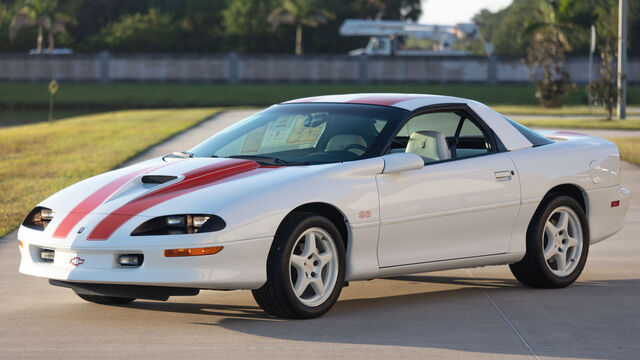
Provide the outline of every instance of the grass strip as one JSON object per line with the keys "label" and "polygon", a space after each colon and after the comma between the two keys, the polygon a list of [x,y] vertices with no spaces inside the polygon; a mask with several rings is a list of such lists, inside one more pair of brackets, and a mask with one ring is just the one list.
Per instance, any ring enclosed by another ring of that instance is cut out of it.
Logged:
{"label": "grass strip", "polygon": [[29,211],[39,202],[51,194],[78,181],[107,171],[117,167],[144,150],[194,125],[216,113],[218,109],[207,109],[157,110],[139,110],[112,112],[74,117],[50,123],[46,122],[0,129],[0,148],[2,152],[0,165],[0,238],[17,227]]}

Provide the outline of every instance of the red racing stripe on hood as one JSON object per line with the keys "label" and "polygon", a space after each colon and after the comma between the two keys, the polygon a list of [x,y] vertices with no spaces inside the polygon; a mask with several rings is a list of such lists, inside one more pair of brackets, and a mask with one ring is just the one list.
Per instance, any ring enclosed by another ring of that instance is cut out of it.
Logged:
{"label": "red racing stripe on hood", "polygon": [[90,195],[76,206],[69,212],[58,226],[54,232],[53,237],[58,238],[66,238],[73,228],[89,213],[95,209],[125,184],[136,176],[153,171],[168,165],[170,164],[163,164],[138,170],[134,172],[126,174],[108,183]]}
{"label": "red racing stripe on hood", "polygon": [[237,159],[230,159],[225,161],[219,162],[188,172],[184,174],[185,178],[179,182],[144,195],[127,203],[105,217],[93,230],[86,239],[96,241],[108,239],[120,226],[133,217],[139,214],[143,211],[161,203],[179,196],[184,195],[205,186],[209,186],[214,183],[233,176],[259,168],[259,164],[253,161]]}

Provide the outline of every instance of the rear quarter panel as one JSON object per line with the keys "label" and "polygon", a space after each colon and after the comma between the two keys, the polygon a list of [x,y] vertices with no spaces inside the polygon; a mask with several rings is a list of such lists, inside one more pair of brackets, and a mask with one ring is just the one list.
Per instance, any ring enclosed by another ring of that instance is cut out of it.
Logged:
{"label": "rear quarter panel", "polygon": [[585,136],[569,136],[557,138],[555,143],[537,147],[515,151],[510,153],[520,177],[522,197],[522,205],[511,243],[511,252],[525,252],[527,228],[535,212],[544,196],[554,187],[565,184],[571,184],[580,188],[585,198],[587,216],[589,221],[591,236],[592,240],[601,240],[604,233],[608,232],[606,222],[600,221],[603,216],[594,206],[592,199],[596,197],[596,193],[606,189],[617,190],[621,178],[619,152],[615,144],[600,138]]}

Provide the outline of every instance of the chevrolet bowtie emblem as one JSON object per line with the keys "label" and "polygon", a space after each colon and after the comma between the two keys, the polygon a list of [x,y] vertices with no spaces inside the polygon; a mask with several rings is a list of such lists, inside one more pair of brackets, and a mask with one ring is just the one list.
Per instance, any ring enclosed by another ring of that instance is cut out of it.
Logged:
{"label": "chevrolet bowtie emblem", "polygon": [[72,265],[78,267],[76,266],[82,265],[85,261],[86,260],[79,257],[76,256],[76,257],[71,258],[69,262]]}

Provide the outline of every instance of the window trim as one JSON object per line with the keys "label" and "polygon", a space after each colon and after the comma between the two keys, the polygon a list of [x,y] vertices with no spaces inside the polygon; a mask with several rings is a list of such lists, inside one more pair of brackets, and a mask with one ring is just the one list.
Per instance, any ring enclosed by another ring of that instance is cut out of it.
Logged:
{"label": "window trim", "polygon": [[394,130],[393,136],[389,138],[383,150],[382,155],[386,155],[390,150],[391,145],[393,141],[402,128],[412,119],[417,116],[431,113],[446,112],[464,111],[467,115],[466,119],[470,120],[481,130],[483,134],[489,141],[492,149],[487,153],[456,159],[449,159],[425,163],[425,166],[429,165],[469,159],[508,151],[493,130],[465,103],[446,103],[444,104],[437,104],[425,106],[414,110],[405,117]]}

